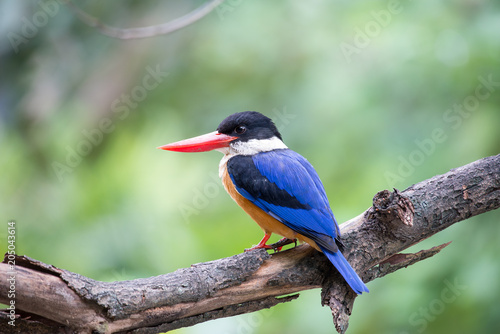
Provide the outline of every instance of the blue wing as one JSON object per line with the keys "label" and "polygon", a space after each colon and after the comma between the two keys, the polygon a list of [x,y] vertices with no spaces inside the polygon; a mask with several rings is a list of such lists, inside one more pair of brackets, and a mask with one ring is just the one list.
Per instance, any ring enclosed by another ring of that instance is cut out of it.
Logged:
{"label": "blue wing", "polygon": [[330,261],[337,269],[356,293],[368,292],[368,289],[338,249],[334,239],[340,234],[338,225],[330,208],[324,188],[315,170],[307,160],[296,152],[286,149],[280,149],[249,156],[238,155],[228,160],[227,167],[228,172],[238,192],[244,197],[294,231],[303,235],[315,241]]}
{"label": "blue wing", "polygon": [[303,157],[297,153],[288,149],[281,149],[261,153],[251,156],[235,156],[228,161],[228,172],[238,192],[266,212],[293,230],[310,238],[320,245],[335,253],[338,249],[334,240],[339,234],[339,229],[332,212],[323,186],[316,172],[310,163]]}

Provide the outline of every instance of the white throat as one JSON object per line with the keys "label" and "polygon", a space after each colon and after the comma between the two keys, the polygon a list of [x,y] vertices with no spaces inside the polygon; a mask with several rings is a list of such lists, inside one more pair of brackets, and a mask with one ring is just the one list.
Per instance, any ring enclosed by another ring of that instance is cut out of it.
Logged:
{"label": "white throat", "polygon": [[222,177],[223,173],[225,170],[227,162],[229,159],[237,155],[252,155],[263,152],[271,151],[277,149],[287,149],[288,147],[278,137],[274,136],[274,137],[267,139],[252,139],[248,141],[244,142],[238,142],[230,144],[229,147],[222,148],[217,150],[223,153],[224,155],[220,162],[219,167],[219,177]]}

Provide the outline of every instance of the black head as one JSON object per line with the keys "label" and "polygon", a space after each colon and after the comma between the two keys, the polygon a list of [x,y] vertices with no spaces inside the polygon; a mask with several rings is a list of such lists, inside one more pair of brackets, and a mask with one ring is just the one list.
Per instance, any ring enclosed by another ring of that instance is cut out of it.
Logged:
{"label": "black head", "polygon": [[229,116],[221,122],[217,129],[218,132],[224,134],[236,137],[238,137],[237,141],[245,142],[254,139],[269,139],[273,137],[278,137],[281,141],[282,139],[281,135],[271,119],[256,111],[246,111],[233,114]]}

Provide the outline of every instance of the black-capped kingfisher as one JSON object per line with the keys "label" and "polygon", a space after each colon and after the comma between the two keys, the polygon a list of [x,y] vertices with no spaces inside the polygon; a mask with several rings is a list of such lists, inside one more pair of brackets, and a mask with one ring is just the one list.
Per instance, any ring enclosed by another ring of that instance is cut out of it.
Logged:
{"label": "black-capped kingfisher", "polygon": [[312,165],[302,156],[288,148],[282,140],[282,136],[271,119],[255,111],[247,111],[230,115],[222,121],[215,132],[169,144],[158,148],[166,150],[182,152],[199,152],[218,150],[224,154],[219,166],[219,174],[225,189],[236,203],[261,227],[265,234],[264,238],[251,249],[272,248],[266,244],[272,233],[284,236],[283,240],[299,240],[307,243],[319,251],[323,252],[357,295],[369,290],[344,257],[338,247],[340,231],[328,201],[322,182]]}

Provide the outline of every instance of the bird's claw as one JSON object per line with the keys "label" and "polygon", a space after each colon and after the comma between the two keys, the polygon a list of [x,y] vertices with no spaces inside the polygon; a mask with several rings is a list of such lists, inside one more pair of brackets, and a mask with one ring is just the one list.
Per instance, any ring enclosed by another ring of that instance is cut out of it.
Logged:
{"label": "bird's claw", "polygon": [[294,243],[295,246],[293,247],[297,246],[297,239],[293,239],[283,238],[273,244],[269,245],[275,252],[278,252],[282,250],[283,246],[293,243]]}
{"label": "bird's claw", "polygon": [[283,246],[293,243],[294,243],[294,247],[297,246],[297,239],[289,239],[285,237],[281,239],[275,243],[268,245],[265,243],[270,238],[266,235],[263,239],[259,244],[252,247],[244,250],[244,252],[246,252],[258,249],[271,249],[275,251],[273,252],[278,252],[282,250]]}

